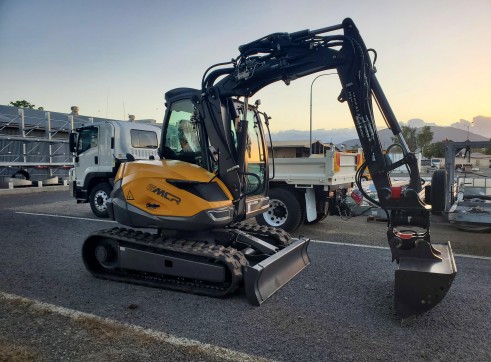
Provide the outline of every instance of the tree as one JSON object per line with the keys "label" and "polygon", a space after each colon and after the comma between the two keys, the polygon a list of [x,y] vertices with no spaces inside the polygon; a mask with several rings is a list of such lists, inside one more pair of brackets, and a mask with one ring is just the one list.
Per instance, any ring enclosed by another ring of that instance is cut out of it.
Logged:
{"label": "tree", "polygon": [[[484,154],[489,155],[491,155],[491,147],[488,147],[484,149]],[[491,138],[490,141],[491,143]]]}
{"label": "tree", "polygon": [[[417,129],[415,128],[409,127],[411,126],[402,125],[401,129],[403,138],[404,138],[408,147],[411,152],[414,152],[418,146],[417,143]],[[399,144],[399,141],[397,137],[393,136],[392,138],[392,142],[395,143]]]}
{"label": "tree", "polygon": [[427,157],[434,157],[441,158],[445,157],[445,154],[446,142],[441,141],[439,142],[432,143],[427,146],[426,151]]}
{"label": "tree", "polygon": [[[25,108],[34,109],[35,107],[35,105],[25,100],[19,100],[17,101],[8,103],[11,105],[15,107],[21,108]],[[39,107],[36,109],[40,110],[44,110],[44,108],[43,107]]]}
{"label": "tree", "polygon": [[418,146],[421,149],[423,156],[427,157],[431,157],[431,155],[428,155],[427,150],[428,146],[432,143],[434,133],[433,132],[429,126],[423,126],[419,131],[416,137]]}
{"label": "tree", "polygon": [[[401,125],[401,131],[402,135],[406,142],[410,151],[414,153],[417,148],[420,148],[422,152],[425,157],[429,157],[427,150],[433,139],[433,133],[429,126],[425,126],[419,129],[404,125]],[[392,143],[399,143],[398,137],[392,136]]]}

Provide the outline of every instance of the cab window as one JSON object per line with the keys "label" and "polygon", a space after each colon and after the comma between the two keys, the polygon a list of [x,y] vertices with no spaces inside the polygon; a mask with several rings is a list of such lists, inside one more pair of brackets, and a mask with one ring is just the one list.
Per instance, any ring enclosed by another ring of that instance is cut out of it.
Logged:
{"label": "cab window", "polygon": [[96,127],[89,127],[91,128],[86,128],[80,131],[78,139],[77,150],[77,154],[79,155],[83,153],[92,148],[94,148],[98,146],[98,128]]}
{"label": "cab window", "polygon": [[157,136],[156,132],[141,130],[130,130],[131,143],[132,147],[137,148],[150,148],[155,149],[158,147],[158,143]]}
{"label": "cab window", "polygon": [[165,142],[165,146],[173,150],[174,152],[179,153],[195,152],[197,153],[201,152],[201,148],[199,140],[197,125],[192,121],[192,117],[194,110],[193,104],[188,100],[185,100],[176,102],[172,105],[169,119],[166,131]]}

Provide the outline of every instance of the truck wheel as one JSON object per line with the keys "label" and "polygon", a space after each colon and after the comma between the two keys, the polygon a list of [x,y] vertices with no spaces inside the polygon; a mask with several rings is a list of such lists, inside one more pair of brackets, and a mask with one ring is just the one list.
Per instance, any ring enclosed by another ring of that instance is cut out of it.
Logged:
{"label": "truck wheel", "polygon": [[92,211],[97,217],[104,218],[108,218],[109,216],[107,208],[107,201],[109,198],[112,190],[111,186],[107,183],[100,183],[95,186],[90,193],[89,200]]}
{"label": "truck wheel", "polygon": [[296,230],[303,221],[302,205],[297,197],[291,192],[285,189],[279,188],[272,188],[269,193],[270,203],[269,209],[263,214],[256,216],[256,221],[261,225],[267,225],[281,228],[290,233]]}
{"label": "truck wheel", "polygon": [[28,172],[24,170],[20,170],[13,174],[11,178],[15,178],[20,179],[30,180],[30,176]]}
{"label": "truck wheel", "polygon": [[430,197],[432,208],[432,214],[438,214],[444,211],[445,207],[445,202],[447,177],[446,170],[437,170],[432,174],[431,185]]}

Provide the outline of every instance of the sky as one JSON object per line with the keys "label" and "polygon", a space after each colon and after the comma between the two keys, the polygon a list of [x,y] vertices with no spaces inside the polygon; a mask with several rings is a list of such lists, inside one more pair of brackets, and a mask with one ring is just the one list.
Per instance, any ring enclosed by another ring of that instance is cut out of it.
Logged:
{"label": "sky", "polygon": [[[245,2],[222,0],[0,0],[0,104],[7,105],[12,101],[24,99],[49,111],[69,113],[71,106],[78,106],[81,115],[126,120],[131,113],[138,119],[154,119],[161,123],[165,111],[164,92],[179,87],[199,87],[203,73],[212,64],[227,61],[237,56],[239,46],[275,32],[292,32],[305,29],[317,29],[341,23],[346,16],[353,19],[368,48],[377,50],[377,76],[399,122],[418,119],[443,126],[480,116],[491,116],[491,0],[414,0],[410,1],[358,0],[252,0]],[[271,131],[295,129],[308,130],[310,126],[310,92],[312,88],[312,128],[317,129],[345,128],[354,127],[347,105],[336,101],[341,88],[337,75],[321,77],[312,83],[319,73],[296,80],[288,86],[281,82],[266,87],[252,98],[262,100],[261,109],[271,116]],[[383,120],[378,116],[377,125],[384,126]]]}

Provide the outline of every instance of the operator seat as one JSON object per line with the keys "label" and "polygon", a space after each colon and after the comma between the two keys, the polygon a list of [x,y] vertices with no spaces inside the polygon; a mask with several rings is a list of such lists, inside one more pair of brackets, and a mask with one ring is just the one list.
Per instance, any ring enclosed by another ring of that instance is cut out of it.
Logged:
{"label": "operator seat", "polygon": [[184,119],[179,121],[178,126],[178,137],[182,148],[182,152],[200,152],[200,147],[198,138],[197,131],[189,120]]}

